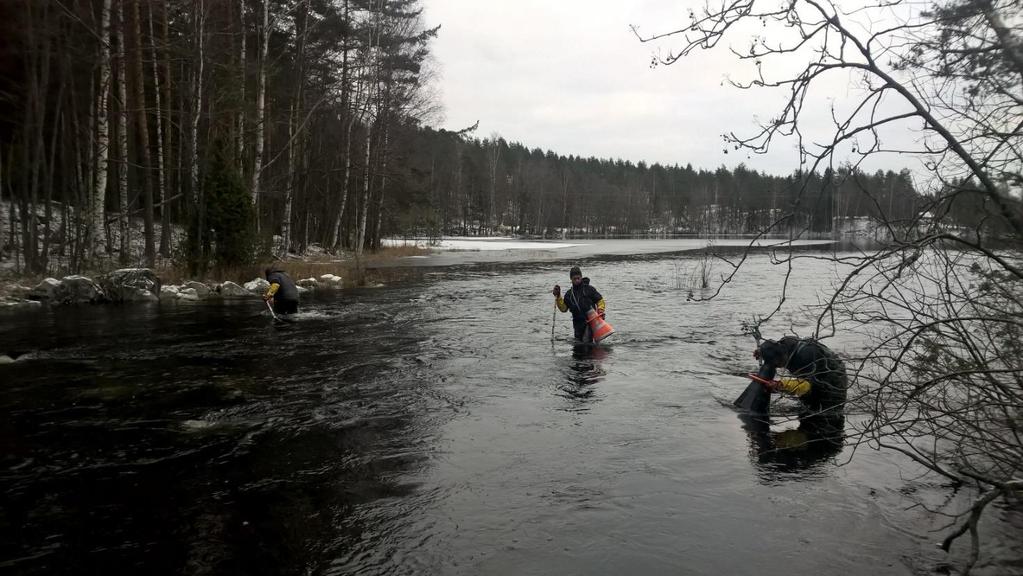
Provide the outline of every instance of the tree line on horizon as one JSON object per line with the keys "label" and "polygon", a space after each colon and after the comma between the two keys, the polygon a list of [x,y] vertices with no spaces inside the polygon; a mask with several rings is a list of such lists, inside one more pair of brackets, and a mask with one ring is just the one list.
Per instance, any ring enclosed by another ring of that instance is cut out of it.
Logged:
{"label": "tree line on horizon", "polygon": [[506,140],[497,135],[481,139],[459,133],[425,127],[414,131],[402,150],[404,171],[394,182],[396,193],[391,195],[383,229],[384,234],[424,236],[510,234],[538,237],[566,235],[602,235],[753,234],[769,229],[775,234],[786,234],[792,229],[804,229],[813,233],[831,233],[837,218],[878,217],[882,211],[908,219],[921,204],[909,170],[865,172],[849,166],[817,173],[766,174],[740,164],[734,168],[698,169],[689,164],[669,166],[622,160],[561,155]]}

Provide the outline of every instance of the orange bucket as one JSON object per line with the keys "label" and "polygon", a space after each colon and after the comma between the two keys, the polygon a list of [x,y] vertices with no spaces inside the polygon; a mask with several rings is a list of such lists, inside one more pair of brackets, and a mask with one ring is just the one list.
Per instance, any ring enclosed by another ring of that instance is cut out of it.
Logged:
{"label": "orange bucket", "polygon": [[587,313],[587,319],[594,342],[598,343],[614,333],[613,327],[599,316],[595,309],[590,309]]}

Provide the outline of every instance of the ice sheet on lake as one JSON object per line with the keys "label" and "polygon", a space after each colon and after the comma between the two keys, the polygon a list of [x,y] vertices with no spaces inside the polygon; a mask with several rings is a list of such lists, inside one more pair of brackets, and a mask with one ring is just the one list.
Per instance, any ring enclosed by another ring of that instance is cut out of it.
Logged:
{"label": "ice sheet on lake", "polygon": [[497,237],[479,237],[477,238],[443,238],[436,243],[431,243],[427,240],[421,239],[383,239],[382,244],[386,246],[414,246],[439,250],[491,251],[498,250],[553,250],[573,247],[583,245],[579,243],[563,243],[539,241],[520,240]]}

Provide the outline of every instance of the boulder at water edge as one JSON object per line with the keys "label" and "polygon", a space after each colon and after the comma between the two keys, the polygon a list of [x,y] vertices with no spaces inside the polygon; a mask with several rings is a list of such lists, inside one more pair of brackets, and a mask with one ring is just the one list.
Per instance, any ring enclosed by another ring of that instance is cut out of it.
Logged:
{"label": "boulder at water edge", "polygon": [[54,291],[54,296],[53,300],[55,303],[70,304],[99,303],[106,300],[106,296],[102,288],[90,278],[79,275],[66,276],[61,280],[60,284]]}
{"label": "boulder at water edge", "polygon": [[174,300],[177,298],[180,287],[172,285],[161,286],[160,297],[161,300]]}
{"label": "boulder at water edge", "polygon": [[27,298],[31,300],[42,301],[53,301],[56,289],[60,286],[61,282],[54,278],[46,278],[27,293]]}
{"label": "boulder at water edge", "polygon": [[259,294],[261,295],[266,292],[270,285],[266,279],[262,278],[257,278],[244,284],[244,288],[251,293]]}
{"label": "boulder at water edge", "polygon": [[177,299],[185,301],[197,301],[200,299],[195,289],[191,288],[180,288],[177,294]]}
{"label": "boulder at water edge", "polygon": [[343,287],[343,281],[342,277],[331,274],[325,274],[320,277],[323,286],[330,288],[336,288],[338,289]]}
{"label": "boulder at water edge", "polygon": [[100,284],[105,294],[106,298],[113,302],[151,301],[158,300],[161,289],[161,283],[155,272],[147,268],[127,268],[114,271],[100,278]]}
{"label": "boulder at water edge", "polygon": [[211,291],[209,287],[201,282],[193,281],[187,281],[182,285],[181,289],[191,289],[195,291],[197,297],[201,299],[206,298],[210,295]]}
{"label": "boulder at water edge", "polygon": [[238,297],[252,297],[253,294],[244,288],[233,282],[227,281],[219,285],[217,289],[221,297],[229,298]]}

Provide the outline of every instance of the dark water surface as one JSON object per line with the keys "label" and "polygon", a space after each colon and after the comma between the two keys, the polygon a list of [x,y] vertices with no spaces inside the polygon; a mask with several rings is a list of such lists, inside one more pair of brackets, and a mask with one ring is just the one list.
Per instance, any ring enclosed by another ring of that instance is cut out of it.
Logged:
{"label": "dark water surface", "polygon": [[[0,368],[0,489],[0,572],[27,574],[926,574],[950,559],[933,548],[944,520],[909,507],[922,500],[934,506],[957,501],[954,495],[894,456],[869,450],[827,445],[779,451],[795,422],[777,421],[770,431],[746,429],[728,404],[747,384],[736,375],[755,368],[751,338],[741,335],[738,322],[754,311],[766,312],[780,285],[779,272],[759,255],[739,283],[711,303],[694,303],[674,287],[679,259],[664,257],[588,263],[583,270],[608,299],[608,318],[619,332],[607,349],[573,349],[568,316],[559,314],[553,343],[550,285],[567,285],[567,265],[550,263],[413,270],[407,282],[308,301],[295,323],[274,327],[258,303],[76,308],[0,316],[0,350],[36,350],[30,357]],[[1020,573],[1019,518],[994,509],[984,557],[1001,556],[1001,564],[981,564],[980,574]],[[812,304],[834,274],[823,263],[797,272],[795,302],[779,326],[806,324],[797,304]],[[831,347],[856,346],[839,338]]]}

